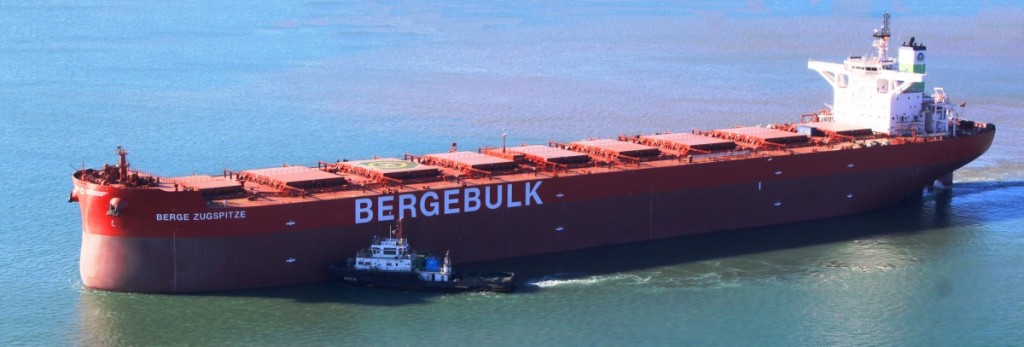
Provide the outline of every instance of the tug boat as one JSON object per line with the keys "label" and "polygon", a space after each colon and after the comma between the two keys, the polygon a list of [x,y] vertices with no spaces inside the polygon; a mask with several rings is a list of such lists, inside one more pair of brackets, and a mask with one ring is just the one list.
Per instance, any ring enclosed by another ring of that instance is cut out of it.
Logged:
{"label": "tug boat", "polygon": [[400,225],[396,237],[395,230],[391,230],[387,238],[374,237],[371,246],[358,252],[356,258],[349,258],[347,262],[330,264],[329,271],[332,277],[338,282],[357,286],[390,288],[408,290],[417,290],[451,292],[479,291],[502,292],[509,292],[515,289],[514,272],[460,273],[454,271],[447,251],[443,257],[429,253],[421,254],[411,250],[408,240],[402,236]]}

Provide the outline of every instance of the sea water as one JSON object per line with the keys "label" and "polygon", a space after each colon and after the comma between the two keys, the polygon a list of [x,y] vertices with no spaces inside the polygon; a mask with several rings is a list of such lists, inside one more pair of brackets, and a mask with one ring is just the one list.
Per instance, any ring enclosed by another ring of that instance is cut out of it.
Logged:
{"label": "sea water", "polygon": [[[781,2],[486,2],[299,1],[55,2],[0,3],[0,258],[0,345],[887,345],[1019,345],[1024,339],[1024,174],[1022,117],[1024,110],[1024,9],[1014,1],[967,4],[957,1],[909,3],[823,1]],[[999,132],[989,153],[957,172],[953,190],[914,197],[886,209],[842,218],[495,262],[467,270],[517,270],[523,282],[518,293],[445,295],[356,289],[326,284],[177,296],[115,293],[84,289],[78,273],[81,225],[79,205],[67,203],[74,168],[115,162],[114,146],[125,145],[134,168],[171,176],[334,160],[444,152],[453,142],[463,149],[500,145],[503,132],[511,145],[792,121],[831,102],[831,87],[805,65],[808,58],[833,62],[872,52],[870,35],[885,11],[891,12],[895,44],[914,38],[928,47],[927,88],[942,86],[956,103],[966,102],[965,117],[996,124]]]}

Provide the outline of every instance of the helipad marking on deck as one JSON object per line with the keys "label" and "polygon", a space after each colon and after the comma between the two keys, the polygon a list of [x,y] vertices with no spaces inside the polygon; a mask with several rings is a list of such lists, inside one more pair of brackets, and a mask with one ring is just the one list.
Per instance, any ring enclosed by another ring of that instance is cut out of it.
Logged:
{"label": "helipad marking on deck", "polygon": [[381,160],[377,161],[372,161],[368,162],[360,163],[360,165],[364,165],[370,168],[381,170],[388,170],[409,169],[418,166],[418,164],[413,162],[400,160]]}

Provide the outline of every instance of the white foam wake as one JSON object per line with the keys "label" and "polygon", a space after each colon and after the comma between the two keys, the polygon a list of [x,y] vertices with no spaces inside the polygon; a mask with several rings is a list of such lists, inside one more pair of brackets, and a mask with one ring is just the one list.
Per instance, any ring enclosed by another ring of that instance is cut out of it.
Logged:
{"label": "white foam wake", "polygon": [[611,282],[622,282],[622,284],[640,284],[649,282],[652,277],[645,277],[629,274],[623,274],[601,275],[588,276],[567,274],[556,274],[549,276],[545,276],[537,280],[530,280],[527,284],[542,288],[548,288],[562,286],[587,286]]}

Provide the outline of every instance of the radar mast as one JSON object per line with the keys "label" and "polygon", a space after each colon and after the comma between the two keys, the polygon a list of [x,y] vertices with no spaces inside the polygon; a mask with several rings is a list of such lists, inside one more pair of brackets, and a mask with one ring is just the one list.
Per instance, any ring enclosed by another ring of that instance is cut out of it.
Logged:
{"label": "radar mast", "polygon": [[890,22],[890,15],[886,12],[883,16],[883,23],[880,29],[875,29],[873,35],[876,39],[873,45],[878,51],[878,55],[879,61],[888,61],[887,53],[888,45],[891,34],[889,26]]}

